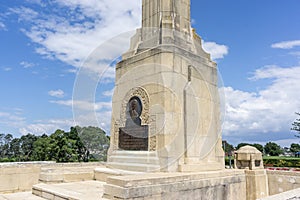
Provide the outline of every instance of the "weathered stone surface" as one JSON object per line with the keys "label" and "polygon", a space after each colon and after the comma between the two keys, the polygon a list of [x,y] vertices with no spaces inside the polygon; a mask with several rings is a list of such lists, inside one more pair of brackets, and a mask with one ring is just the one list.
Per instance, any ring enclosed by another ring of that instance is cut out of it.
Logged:
{"label": "weathered stone surface", "polygon": [[54,184],[42,184],[44,183],[38,184],[33,186],[33,194],[34,194],[48,200],[86,200],[90,199],[92,200],[101,199],[101,197],[103,193],[103,186],[104,182],[96,181],[83,181],[81,182],[66,183]]}
{"label": "weathered stone surface", "polygon": [[97,167],[105,167],[100,163],[75,163],[57,164],[53,162],[33,162],[31,163],[4,163],[0,164],[0,193],[7,193],[25,191],[30,191],[33,185],[42,182],[51,183],[70,182],[86,180],[94,180],[94,169]]}
{"label": "weathered stone surface", "polygon": [[257,200],[299,200],[300,198],[300,188],[297,189],[291,190],[290,190],[286,192],[280,193],[281,194],[274,195],[267,197],[259,199]]}
{"label": "weathered stone surface", "polygon": [[278,194],[284,192],[295,189],[300,188],[300,172],[292,171],[283,171],[267,170],[268,181],[269,187],[269,194],[272,195]]}
{"label": "weathered stone surface", "polygon": [[165,173],[145,174],[141,176],[136,175],[119,177],[114,177],[108,178],[107,183],[104,187],[105,194],[104,197],[112,199],[150,199],[155,197],[155,199],[176,199],[180,197],[180,199],[220,199],[241,200],[246,199],[246,191],[245,176],[243,171],[232,170],[227,172],[223,171],[203,173]]}
{"label": "weathered stone surface", "polygon": [[246,145],[237,150],[234,155],[234,167],[240,169],[251,169],[249,170],[256,169],[262,169],[264,168],[263,165],[262,153],[254,147],[252,146]]}
{"label": "weathered stone surface", "polygon": [[4,194],[0,194],[0,200],[45,200],[45,199],[35,195],[30,192],[18,192],[20,193]]}
{"label": "weathered stone surface", "polygon": [[245,170],[246,180],[246,190],[247,200],[255,200],[260,198],[267,197],[269,194],[269,189],[267,177],[266,170],[262,169],[256,169],[254,170]]}
{"label": "weathered stone surface", "polygon": [[27,191],[31,190],[32,185],[38,183],[39,176],[40,172],[40,166],[39,164],[29,163],[11,163],[9,164],[1,164],[0,167],[0,193],[6,193],[22,191]]}

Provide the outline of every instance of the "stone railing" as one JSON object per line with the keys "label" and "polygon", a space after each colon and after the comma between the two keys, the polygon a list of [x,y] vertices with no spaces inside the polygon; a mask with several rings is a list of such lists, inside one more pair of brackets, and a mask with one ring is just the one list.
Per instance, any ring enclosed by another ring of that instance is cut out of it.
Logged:
{"label": "stone railing", "polygon": [[274,195],[264,198],[260,199],[257,200],[299,200],[300,198],[300,188],[292,190],[289,191]]}

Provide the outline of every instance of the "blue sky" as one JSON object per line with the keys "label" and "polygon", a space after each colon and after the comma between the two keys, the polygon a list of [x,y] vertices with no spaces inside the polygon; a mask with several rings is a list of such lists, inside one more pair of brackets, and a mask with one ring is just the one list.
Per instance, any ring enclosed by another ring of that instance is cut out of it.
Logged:
{"label": "blue sky", "polygon": [[[0,88],[2,92],[0,100],[0,133],[13,133],[16,137],[28,133],[38,134],[51,133],[58,128],[68,130],[73,124],[99,126],[108,131],[110,126],[111,96],[113,89],[113,67],[106,68],[103,79],[96,81],[81,80],[80,76],[84,71],[87,58],[98,53],[113,53],[107,45],[114,41],[110,39],[121,35],[123,40],[129,42],[129,31],[133,31],[140,26],[141,0],[24,0],[1,0],[0,9]],[[253,0],[249,1],[235,0],[226,1],[204,0],[192,0],[192,25],[203,40],[204,49],[209,52],[217,63],[224,83],[226,115],[223,127],[223,138],[234,144],[241,142],[262,143],[273,140],[284,146],[299,142],[290,131],[291,124],[296,117],[295,112],[300,112],[299,85],[300,69],[300,2],[296,0]],[[80,81],[90,85],[96,95],[85,98],[85,91],[76,85]],[[111,59],[117,58],[126,48],[126,42],[119,49],[114,51]],[[74,93],[76,99],[71,101]]]}

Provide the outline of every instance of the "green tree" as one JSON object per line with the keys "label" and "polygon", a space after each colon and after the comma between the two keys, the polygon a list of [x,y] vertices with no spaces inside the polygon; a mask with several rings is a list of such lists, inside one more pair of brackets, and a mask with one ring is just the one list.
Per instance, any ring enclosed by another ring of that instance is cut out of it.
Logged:
{"label": "green tree", "polygon": [[0,134],[0,159],[3,159],[4,157],[4,143],[5,145],[4,140],[5,134]]}
{"label": "green tree", "polygon": [[12,134],[6,134],[5,136],[4,134],[3,141],[4,142],[1,154],[2,159],[3,158],[8,158],[11,153],[9,152],[10,148],[10,144],[13,138]]}
{"label": "green tree", "polygon": [[68,137],[76,142],[74,147],[76,150],[78,157],[78,161],[88,161],[88,151],[86,147],[82,141],[78,133],[78,129],[75,127],[71,127],[70,129],[69,135]]}
{"label": "green tree", "polygon": [[[296,131],[297,134],[299,134],[299,135],[295,135],[295,136],[300,138],[300,122],[300,118],[296,119],[292,124],[292,126],[291,130]],[[300,116],[300,113],[296,113],[296,114]]]}
{"label": "green tree", "polygon": [[230,144],[226,141],[222,141],[223,145],[223,149],[226,155],[231,155],[231,152],[234,151],[234,146]]}
{"label": "green tree", "polygon": [[239,143],[236,148],[237,149],[239,149],[244,146],[249,145],[251,144],[247,143]]}
{"label": "green tree", "polygon": [[75,127],[82,142],[86,148],[85,157],[85,159],[89,160],[91,156],[97,158],[101,160],[106,160],[107,149],[109,145],[109,137],[107,137],[105,132],[100,128],[96,127],[90,127],[92,126],[82,128],[78,126]]}
{"label": "green tree", "polygon": [[76,150],[74,148],[76,141],[68,138],[66,133],[64,131],[60,130],[56,130],[50,137],[50,157],[58,162],[73,162],[78,160],[78,158]]}
{"label": "green tree", "polygon": [[54,160],[58,162],[68,162],[85,161],[85,155],[86,149],[83,143],[82,143],[77,131],[75,127],[71,127],[70,132],[66,132],[61,130],[54,131],[56,132],[49,136],[49,152],[47,152],[48,158],[52,160]]}
{"label": "green tree", "polygon": [[256,148],[262,153],[263,153],[263,149],[264,149],[263,145],[255,143],[250,145]]}
{"label": "green tree", "polygon": [[52,150],[51,152],[50,138],[45,134],[44,134],[35,141],[33,145],[33,149],[32,158],[33,160],[42,161],[51,161],[53,158],[52,154],[51,156]]}
{"label": "green tree", "polygon": [[20,140],[22,156],[22,161],[30,161],[31,159],[32,154],[34,149],[34,143],[38,138],[38,137],[32,134],[29,134],[21,136]]}
{"label": "green tree", "polygon": [[294,156],[296,152],[300,152],[300,145],[295,143],[292,143],[290,147],[290,150],[293,154],[294,152]]}
{"label": "green tree", "polygon": [[282,153],[283,153],[282,149],[281,149],[280,145],[277,144],[273,142],[268,142],[264,147],[265,153],[271,156],[278,156]]}
{"label": "green tree", "polygon": [[263,145],[255,143],[253,144],[245,143],[242,143],[238,144],[236,148],[238,149],[242,147],[247,145],[252,146],[256,148],[261,152],[263,153]]}
{"label": "green tree", "polygon": [[21,161],[21,143],[20,138],[15,138],[10,142],[9,153],[10,153],[9,157],[14,159],[16,161]]}

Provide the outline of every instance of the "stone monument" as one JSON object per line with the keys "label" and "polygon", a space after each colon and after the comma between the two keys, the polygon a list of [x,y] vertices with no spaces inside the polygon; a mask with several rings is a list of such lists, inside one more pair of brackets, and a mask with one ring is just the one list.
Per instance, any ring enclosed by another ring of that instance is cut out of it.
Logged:
{"label": "stone monument", "polygon": [[246,145],[237,150],[234,154],[234,168],[239,169],[248,169],[252,170],[257,169],[264,169],[262,155],[262,153],[254,147],[252,146]]}
{"label": "stone monument", "polygon": [[190,10],[190,0],[142,0],[142,26],[131,39],[130,49],[122,55],[122,60],[116,65],[116,81],[112,104],[111,141],[108,153],[108,167],[134,171],[189,172],[198,171],[219,170],[224,168],[224,162],[220,124],[220,103],[217,84],[217,64],[211,60],[210,55],[202,49],[201,39],[191,27]]}
{"label": "stone monument", "polygon": [[245,169],[246,179],[246,189],[247,187],[246,194],[247,200],[254,200],[266,197],[269,195],[268,179],[266,170],[264,169],[263,164],[262,154],[259,150],[252,146],[247,145],[242,147],[235,152],[234,159],[234,167],[237,169]]}

